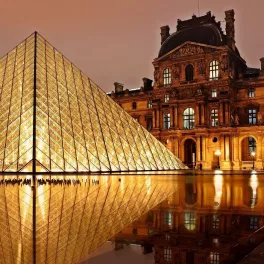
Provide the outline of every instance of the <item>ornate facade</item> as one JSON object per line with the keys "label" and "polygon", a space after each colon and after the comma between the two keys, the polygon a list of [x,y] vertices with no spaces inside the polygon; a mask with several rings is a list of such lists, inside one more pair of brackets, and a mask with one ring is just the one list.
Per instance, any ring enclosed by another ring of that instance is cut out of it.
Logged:
{"label": "ornate facade", "polygon": [[[151,79],[143,78],[144,86],[138,89],[124,90],[123,84],[115,83],[115,91],[109,95],[141,124],[166,145],[170,150],[190,167],[213,169],[219,166],[223,169],[249,169],[253,167],[257,169],[263,169],[264,153],[263,121],[264,109],[264,58],[261,59],[261,69],[249,68],[239,52],[235,44],[235,22],[233,9],[225,12],[226,28],[226,34],[222,30],[220,24],[210,12],[203,16],[199,17],[194,16],[190,19],[184,21],[178,20],[176,33],[171,34],[168,26],[161,27],[161,47],[157,58],[153,60],[154,70],[154,85]],[[218,149],[219,156],[215,155]]]}

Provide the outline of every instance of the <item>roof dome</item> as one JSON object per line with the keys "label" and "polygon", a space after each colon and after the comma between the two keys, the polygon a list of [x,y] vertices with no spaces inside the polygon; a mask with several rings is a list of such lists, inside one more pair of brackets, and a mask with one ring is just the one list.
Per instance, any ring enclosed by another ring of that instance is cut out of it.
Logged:
{"label": "roof dome", "polygon": [[226,40],[224,35],[221,29],[220,22],[216,22],[214,16],[210,16],[212,15],[209,11],[205,16],[199,17],[193,16],[192,19],[186,20],[184,21],[178,20],[177,31],[171,35],[165,40],[160,49],[159,53],[159,57],[160,57],[166,54],[182,44],[188,41],[193,42],[210,45],[217,46],[221,46],[226,44]]}

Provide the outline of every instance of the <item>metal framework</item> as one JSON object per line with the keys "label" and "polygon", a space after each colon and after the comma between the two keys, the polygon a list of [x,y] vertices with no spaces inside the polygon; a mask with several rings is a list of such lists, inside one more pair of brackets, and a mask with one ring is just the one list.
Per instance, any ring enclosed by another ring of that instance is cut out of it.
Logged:
{"label": "metal framework", "polygon": [[41,36],[36,32],[0,60],[0,161],[0,172],[103,172],[126,171],[163,170],[171,170],[184,168],[183,164],[161,143],[131,117],[117,104],[110,98],[92,81]]}

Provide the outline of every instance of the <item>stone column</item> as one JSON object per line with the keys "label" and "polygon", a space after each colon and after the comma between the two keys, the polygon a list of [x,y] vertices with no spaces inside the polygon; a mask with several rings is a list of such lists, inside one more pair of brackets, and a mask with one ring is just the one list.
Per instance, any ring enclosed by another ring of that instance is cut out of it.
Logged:
{"label": "stone column", "polygon": [[222,163],[225,159],[225,147],[224,136],[220,136],[220,152],[221,150],[220,160]]}
{"label": "stone column", "polygon": [[206,138],[204,137],[202,137],[202,160],[205,161],[206,161],[206,155],[207,157],[206,152]]}
{"label": "stone column", "polygon": [[153,109],[152,114],[152,124],[154,130],[156,127],[156,109]]}
{"label": "stone column", "polygon": [[196,162],[198,163],[199,161],[199,164],[201,160],[200,157],[201,153],[200,144],[200,137],[197,137],[196,144]]}
{"label": "stone column", "polygon": [[175,105],[174,110],[174,121],[175,127],[177,130],[179,126],[178,119],[178,105]]}
{"label": "stone column", "polygon": [[229,140],[229,136],[226,136],[225,139],[225,151],[226,155],[225,156],[225,160],[228,161],[230,160],[230,147]]}
{"label": "stone column", "polygon": [[160,110],[158,109],[156,109],[156,128],[160,128]]}
{"label": "stone column", "polygon": [[233,168],[236,169],[240,169],[240,161],[239,152],[240,148],[239,143],[239,137],[237,136],[233,136],[232,139],[233,156]]}
{"label": "stone column", "polygon": [[205,123],[205,108],[204,103],[201,103],[201,125],[204,125]]}
{"label": "stone column", "polygon": [[223,106],[222,102],[220,102],[219,109],[219,124],[222,124],[223,122]]}
{"label": "stone column", "polygon": [[197,104],[195,110],[195,125],[199,125],[200,124],[199,111],[199,104]]}
{"label": "stone column", "polygon": [[227,101],[225,104],[225,123],[228,124],[230,123],[230,113],[229,115],[230,111],[230,105]]}
{"label": "stone column", "polygon": [[174,112],[174,107],[172,107],[174,106],[170,107],[170,112],[171,124],[171,128],[174,128],[175,127]]}

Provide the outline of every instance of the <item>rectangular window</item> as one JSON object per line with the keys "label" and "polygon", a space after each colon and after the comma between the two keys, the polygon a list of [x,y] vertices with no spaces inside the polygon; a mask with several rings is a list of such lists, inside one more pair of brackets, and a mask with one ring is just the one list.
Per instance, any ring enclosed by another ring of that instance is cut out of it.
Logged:
{"label": "rectangular window", "polygon": [[164,99],[165,104],[166,103],[169,102],[169,98],[170,100],[169,95],[170,94],[165,94]]}
{"label": "rectangular window", "polygon": [[211,96],[213,97],[217,97],[217,89],[216,88],[212,88],[212,92]]}
{"label": "rectangular window", "polygon": [[133,234],[133,235],[137,235],[137,228],[133,228],[133,232],[132,230]]}
{"label": "rectangular window", "polygon": [[212,218],[212,227],[213,229],[218,230],[220,226],[220,216],[218,215],[213,215]]}
{"label": "rectangular window", "polygon": [[251,153],[256,151],[256,140],[252,137],[248,137],[248,153],[250,157],[251,155]]}
{"label": "rectangular window", "polygon": [[253,88],[249,88],[248,91],[248,95],[250,98],[255,97],[255,89]]}
{"label": "rectangular window", "polygon": [[147,108],[152,108],[152,100],[149,100],[147,104]]}
{"label": "rectangular window", "polygon": [[211,112],[211,126],[218,126],[218,109],[212,109]]}
{"label": "rectangular window", "polygon": [[255,109],[249,109],[248,112],[248,118],[249,124],[254,125],[257,123],[257,110]]}
{"label": "rectangular window", "polygon": [[195,213],[187,212],[185,213],[184,214],[184,225],[187,230],[195,230],[196,226],[196,215]]}
{"label": "rectangular window", "polygon": [[210,255],[210,263],[213,264],[219,264],[220,262],[220,254],[216,252],[211,252]]}
{"label": "rectangular window", "polygon": [[258,219],[259,221],[258,216],[250,216],[249,221],[249,228],[252,230],[257,230],[259,227],[258,221]]}
{"label": "rectangular window", "polygon": [[164,130],[168,130],[170,127],[170,114],[168,113],[169,114],[164,114],[163,118],[164,116]]}
{"label": "rectangular window", "polygon": [[132,108],[133,110],[137,108],[137,103],[135,102],[132,103]]}
{"label": "rectangular window", "polygon": [[167,225],[171,226],[172,222],[172,216],[171,212],[165,212],[165,218],[164,219],[165,225]]}
{"label": "rectangular window", "polygon": [[172,259],[172,252],[171,248],[164,248],[164,258],[166,262],[167,263],[171,263]]}
{"label": "rectangular window", "polygon": [[147,129],[149,132],[152,128],[152,118],[151,117],[147,117],[146,122],[147,120],[146,124],[147,122]]}

